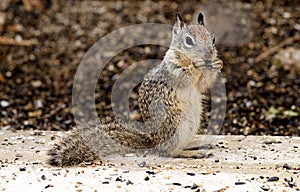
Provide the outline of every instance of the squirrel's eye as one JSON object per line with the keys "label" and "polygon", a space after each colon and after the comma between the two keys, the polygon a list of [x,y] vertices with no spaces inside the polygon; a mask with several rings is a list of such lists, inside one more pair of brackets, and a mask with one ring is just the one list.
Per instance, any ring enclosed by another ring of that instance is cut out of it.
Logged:
{"label": "squirrel's eye", "polygon": [[192,39],[192,37],[191,39],[188,35],[186,38],[186,44],[189,45],[194,45],[194,43]]}
{"label": "squirrel's eye", "polygon": [[215,44],[215,38],[214,36],[213,41],[212,43]]}

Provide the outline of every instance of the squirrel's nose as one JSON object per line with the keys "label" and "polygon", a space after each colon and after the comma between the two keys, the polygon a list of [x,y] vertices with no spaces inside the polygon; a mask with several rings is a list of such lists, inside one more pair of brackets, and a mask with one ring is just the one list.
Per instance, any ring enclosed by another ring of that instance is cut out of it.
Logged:
{"label": "squirrel's nose", "polygon": [[212,58],[212,54],[213,55],[211,51],[207,49],[204,51],[204,57],[202,58],[206,61],[204,62],[208,61],[211,62]]}
{"label": "squirrel's nose", "polygon": [[205,59],[205,61],[204,59],[205,65],[209,65],[213,62],[209,59],[210,60]]}

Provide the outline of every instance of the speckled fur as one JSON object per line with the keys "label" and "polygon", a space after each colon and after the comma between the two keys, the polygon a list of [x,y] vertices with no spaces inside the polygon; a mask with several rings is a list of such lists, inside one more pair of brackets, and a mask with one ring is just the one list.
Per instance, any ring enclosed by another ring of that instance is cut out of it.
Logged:
{"label": "speckled fur", "polygon": [[[151,148],[159,152],[159,155],[170,156],[176,156],[187,146],[201,125],[202,103],[204,98],[203,93],[207,91],[213,84],[219,71],[222,67],[222,61],[217,58],[217,52],[214,46],[213,39],[213,35],[209,32],[201,21],[196,24],[187,25],[182,21],[181,17],[177,15],[177,21],[174,26],[171,45],[160,65],[150,71],[145,77],[139,90],[139,106],[144,122],[144,127],[137,127],[137,124],[125,122],[113,122],[102,125],[98,122],[91,122],[81,125],[80,133],[75,131],[74,133],[64,139],[60,144],[56,144],[48,153],[51,157],[48,162],[52,165],[61,166],[66,166],[75,165],[87,160],[94,160],[113,153],[129,153],[131,149],[135,150]],[[193,46],[188,45],[186,41],[187,36],[193,39]],[[115,140],[114,144],[106,142],[108,138]],[[141,130],[136,132],[128,128],[136,128],[133,130]],[[201,19],[201,12],[198,17]],[[88,141],[83,138],[90,138]]]}

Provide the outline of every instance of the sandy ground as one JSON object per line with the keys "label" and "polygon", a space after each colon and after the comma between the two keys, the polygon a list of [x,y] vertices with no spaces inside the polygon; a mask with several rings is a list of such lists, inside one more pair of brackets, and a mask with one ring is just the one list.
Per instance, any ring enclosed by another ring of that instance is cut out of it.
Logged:
{"label": "sandy ground", "polygon": [[300,137],[285,137],[239,136],[197,136],[191,144],[190,148],[207,143],[211,143],[212,149],[199,149],[206,153],[214,155],[204,159],[169,159],[158,164],[153,164],[137,160],[126,163],[117,163],[111,162],[104,165],[94,165],[63,168],[51,167],[45,163],[47,159],[46,150],[50,148],[52,144],[59,141],[64,134],[63,132],[48,132],[20,131],[16,132],[0,131],[0,140],[1,144],[0,153],[0,191],[116,191],[237,191],[299,191],[300,181]]}

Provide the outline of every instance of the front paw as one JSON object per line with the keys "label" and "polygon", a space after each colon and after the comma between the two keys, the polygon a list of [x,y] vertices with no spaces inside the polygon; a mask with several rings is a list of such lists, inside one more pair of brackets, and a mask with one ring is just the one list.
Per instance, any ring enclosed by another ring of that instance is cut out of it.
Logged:
{"label": "front paw", "polygon": [[211,65],[212,67],[212,69],[218,70],[222,69],[223,65],[223,61],[219,59],[217,59],[213,61]]}

